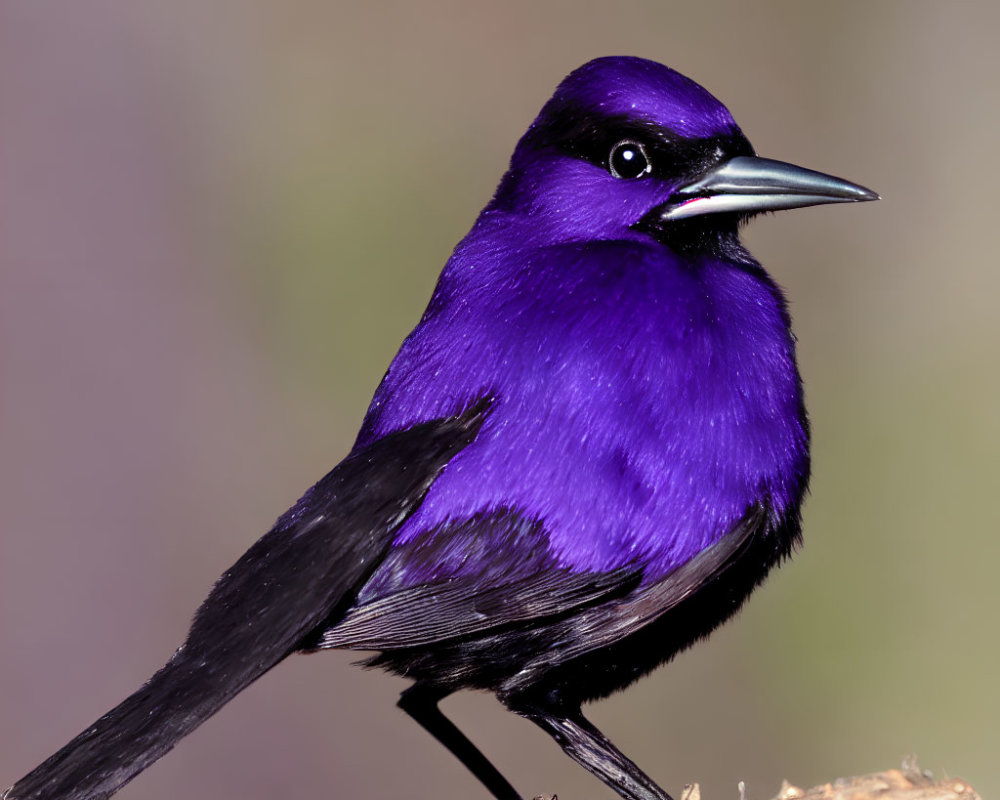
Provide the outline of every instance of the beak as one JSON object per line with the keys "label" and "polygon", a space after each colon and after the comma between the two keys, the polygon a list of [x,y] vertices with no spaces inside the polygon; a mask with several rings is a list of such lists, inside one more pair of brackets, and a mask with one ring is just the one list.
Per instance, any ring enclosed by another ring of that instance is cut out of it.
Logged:
{"label": "beak", "polygon": [[745,214],[802,207],[829,203],[870,201],[880,199],[879,195],[864,187],[829,175],[775,160],[755,157],[737,156],[713,168],[694,181],[678,189],[659,215],[661,220],[670,221],[708,214],[731,212]]}

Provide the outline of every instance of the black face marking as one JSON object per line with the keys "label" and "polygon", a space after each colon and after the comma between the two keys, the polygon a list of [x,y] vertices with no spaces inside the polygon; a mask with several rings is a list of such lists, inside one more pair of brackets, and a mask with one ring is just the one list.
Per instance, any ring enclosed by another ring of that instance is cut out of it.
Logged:
{"label": "black face marking", "polygon": [[[657,123],[623,115],[605,115],[575,104],[563,103],[549,108],[543,121],[531,127],[524,137],[524,143],[536,149],[553,148],[573,157],[583,159],[614,175],[619,168],[622,143],[630,143],[640,146],[648,165],[647,175],[664,180],[684,180],[700,174],[720,162],[738,156],[751,156],[755,154],[749,142],[737,128],[728,133],[710,137],[693,138],[680,136]],[[616,177],[626,175],[620,172]]]}

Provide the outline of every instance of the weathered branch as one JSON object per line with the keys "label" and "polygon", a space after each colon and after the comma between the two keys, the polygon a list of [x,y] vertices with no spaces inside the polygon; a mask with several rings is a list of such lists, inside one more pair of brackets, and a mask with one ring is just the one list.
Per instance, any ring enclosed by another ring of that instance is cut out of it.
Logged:
{"label": "weathered branch", "polygon": [[[931,773],[920,769],[915,756],[905,758],[901,768],[867,775],[842,778],[805,790],[785,781],[773,800],[980,800],[980,796],[970,784],[959,778],[951,778],[935,781]],[[696,783],[686,787],[680,800],[700,800],[700,789]],[[745,786],[739,785],[740,800],[746,800]]]}
{"label": "weathered branch", "polygon": [[[931,773],[920,769],[915,756],[905,758],[901,768],[867,775],[843,778],[805,790],[785,781],[773,800],[982,800],[971,784],[960,778],[951,778],[935,781]],[[701,800],[700,786],[696,783],[686,786],[679,800]],[[748,796],[745,785],[741,782],[739,786],[739,800],[747,800]],[[537,797],[533,800],[558,800],[556,795]]]}

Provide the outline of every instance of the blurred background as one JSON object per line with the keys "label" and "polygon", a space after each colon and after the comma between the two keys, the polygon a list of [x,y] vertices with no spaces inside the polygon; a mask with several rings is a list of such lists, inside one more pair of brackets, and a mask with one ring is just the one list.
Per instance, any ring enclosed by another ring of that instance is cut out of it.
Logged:
{"label": "blurred background", "polygon": [[[909,751],[939,775],[962,775],[988,797],[1000,793],[998,643],[1000,537],[993,507],[1000,485],[999,273],[995,243],[1000,9],[997,3],[873,2],[369,3],[176,0],[172,2],[3,0],[0,17],[0,788],[11,783],[141,683],[168,658],[212,581],[307,487],[345,454],[385,365],[421,312],[442,264],[491,194],[517,139],[565,72],[600,54],[635,54],[663,61],[698,80],[727,104],[760,153],[857,180],[884,194],[881,204],[801,210],[759,219],[747,232],[748,245],[790,294],[815,434],[815,476],[805,518],[806,548],[758,592],[738,621],[629,691],[589,709],[615,742],[672,792],[698,779],[707,798],[733,797],[740,778],[758,800],[776,793],[782,777],[804,785],[893,766]],[[294,657],[249,689],[122,793],[122,798],[231,797],[484,798],[482,790],[448,753],[393,706],[404,681],[351,667],[354,655]],[[613,796],[531,725],[508,714],[490,697],[465,693],[446,702],[447,710],[523,792],[572,798]]]}

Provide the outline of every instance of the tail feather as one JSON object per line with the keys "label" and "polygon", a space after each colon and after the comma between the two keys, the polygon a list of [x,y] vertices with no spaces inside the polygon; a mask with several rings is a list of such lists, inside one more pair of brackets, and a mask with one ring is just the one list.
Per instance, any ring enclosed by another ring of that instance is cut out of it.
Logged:
{"label": "tail feather", "polygon": [[400,524],[418,507],[431,484],[452,457],[475,438],[490,404],[483,400],[459,416],[426,423],[387,436],[353,453],[318,483],[221,577],[196,613],[187,640],[162,669],[142,687],[4,793],[3,800],[98,800],[109,796],[160,757],[258,677],[308,642],[318,627],[345,613],[357,592],[384,557]]}
{"label": "tail feather", "polygon": [[174,659],[158,671],[144,686],[102,717],[13,786],[4,796],[10,800],[97,800],[108,797],[165,754],[183,737],[200,725],[253,679],[235,682],[182,659]]}

